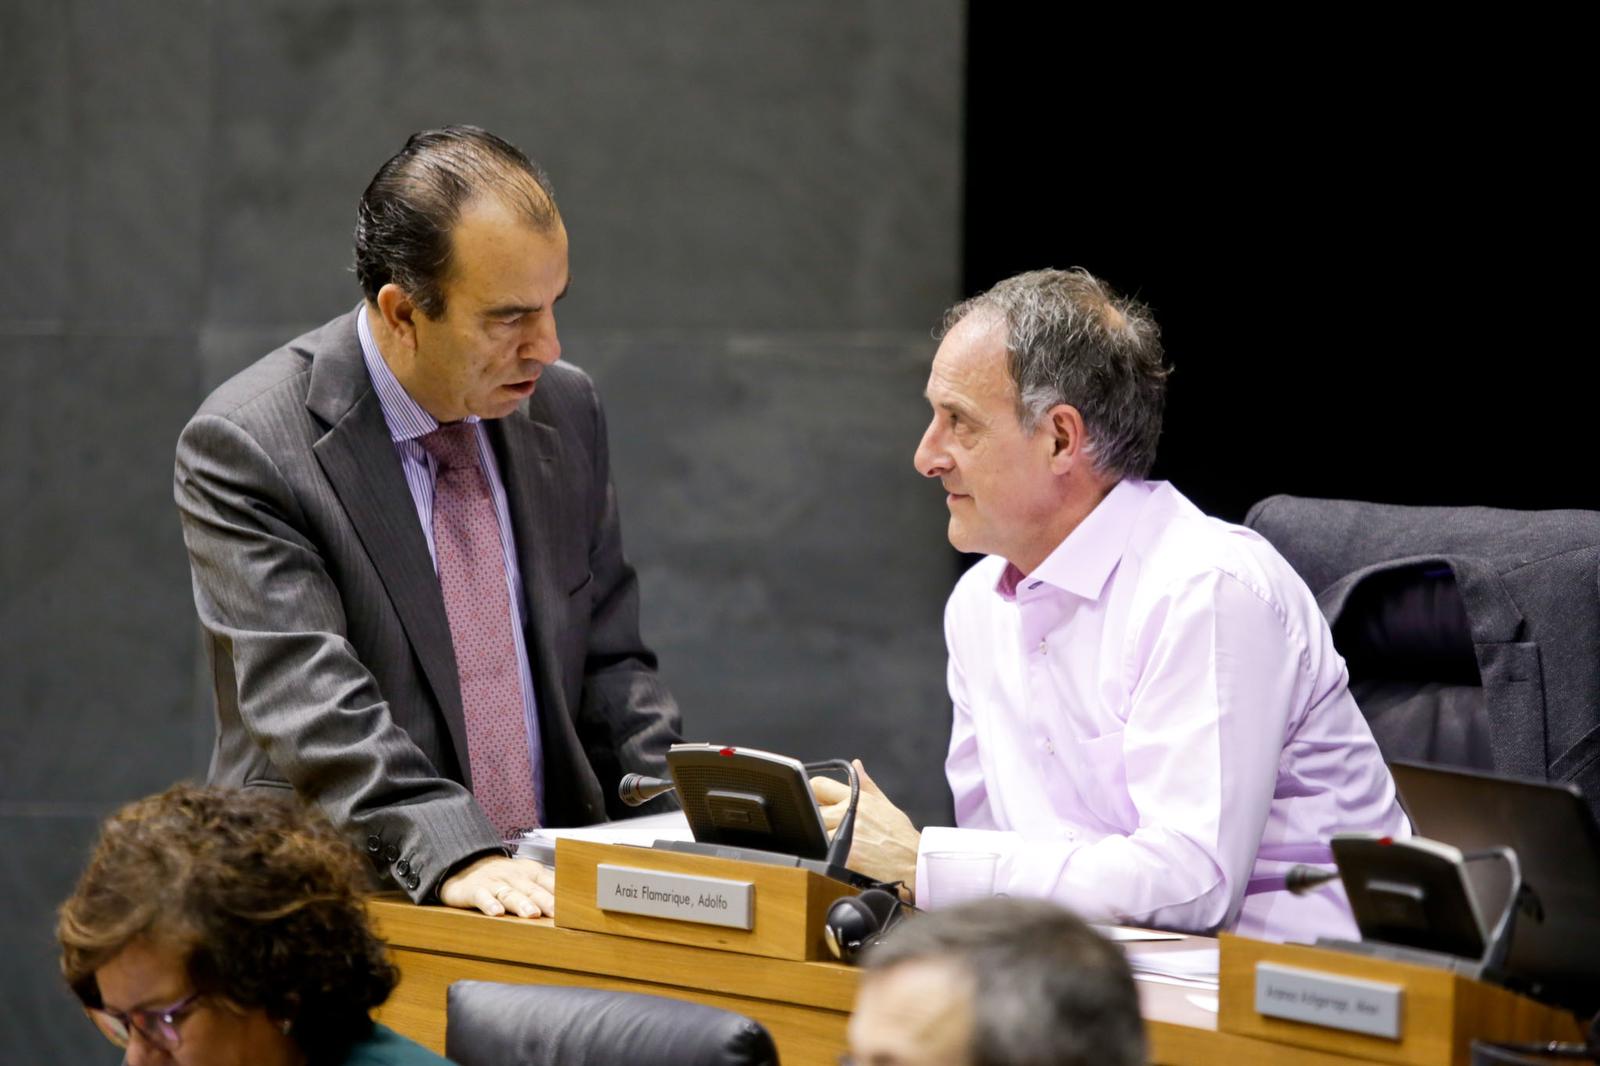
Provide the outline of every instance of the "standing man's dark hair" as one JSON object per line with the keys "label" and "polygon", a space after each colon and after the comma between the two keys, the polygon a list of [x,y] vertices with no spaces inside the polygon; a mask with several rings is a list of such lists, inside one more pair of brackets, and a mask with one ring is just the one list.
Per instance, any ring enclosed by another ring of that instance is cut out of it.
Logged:
{"label": "standing man's dark hair", "polygon": [[446,310],[442,282],[451,273],[451,234],[464,206],[488,189],[512,208],[529,226],[541,232],[552,232],[559,219],[553,188],[546,173],[517,147],[476,126],[459,125],[415,133],[378,171],[360,198],[355,236],[355,271],[366,298],[375,303],[380,289],[391,282],[406,290],[418,307],[431,318],[439,318]]}
{"label": "standing man's dark hair", "polygon": [[1145,1062],[1145,1044],[1136,988],[1123,952],[1063,908],[1041,900],[998,898],[983,900],[901,922],[887,939],[869,951],[850,1031],[851,1047],[857,1063],[908,1063],[934,1057],[935,1047],[949,1055],[965,1043],[965,1061],[972,1066],[1138,1066]]}

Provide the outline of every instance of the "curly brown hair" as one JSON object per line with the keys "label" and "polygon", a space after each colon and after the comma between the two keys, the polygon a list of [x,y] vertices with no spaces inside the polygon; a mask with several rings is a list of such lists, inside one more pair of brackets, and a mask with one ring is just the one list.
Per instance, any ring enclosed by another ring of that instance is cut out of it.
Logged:
{"label": "curly brown hair", "polygon": [[143,938],[184,952],[194,989],[292,1022],[290,1034],[312,1063],[340,1060],[349,1046],[371,1032],[370,1010],[386,1000],[399,976],[369,924],[363,900],[370,889],[369,875],[353,849],[321,815],[288,796],[179,784],[158,795],[131,803],[107,819],[74,894],[61,906],[57,928],[64,977],[86,1007],[101,1006],[95,973],[136,939]]}

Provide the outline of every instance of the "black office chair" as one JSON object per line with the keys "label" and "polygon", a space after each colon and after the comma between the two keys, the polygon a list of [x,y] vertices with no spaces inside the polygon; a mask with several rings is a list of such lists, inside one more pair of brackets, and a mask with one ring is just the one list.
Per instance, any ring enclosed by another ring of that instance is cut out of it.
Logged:
{"label": "black office chair", "polygon": [[1385,756],[1486,770],[1505,775],[1577,784],[1600,815],[1600,511],[1526,512],[1474,507],[1418,507],[1274,496],[1255,504],[1244,522],[1271,542],[1311,588],[1333,629],[1335,644],[1350,666],[1351,690]]}
{"label": "black office chair", "polygon": [[779,1055],[766,1028],[742,1015],[704,1005],[657,996],[583,988],[459,981],[448,989],[446,1055],[461,1066],[576,1066],[582,1064],[652,1063],[661,1066],[776,1066]]}

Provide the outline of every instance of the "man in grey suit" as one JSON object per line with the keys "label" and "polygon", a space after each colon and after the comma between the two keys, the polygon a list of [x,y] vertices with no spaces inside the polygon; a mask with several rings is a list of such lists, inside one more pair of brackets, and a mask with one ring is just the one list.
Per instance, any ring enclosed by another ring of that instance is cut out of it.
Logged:
{"label": "man in grey suit", "polygon": [[175,487],[214,679],[219,727],[210,780],[235,786],[292,789],[321,806],[413,899],[526,916],[553,913],[553,874],[535,863],[507,858],[501,839],[516,826],[586,824],[621,815],[615,789],[623,772],[662,773],[665,749],[679,738],[679,713],[639,635],[637,578],[623,557],[602,409],[589,377],[561,362],[553,308],[569,287],[566,233],[546,176],[514,146],[472,126],[418,133],[378,171],[359,203],[355,265],[366,299],[354,310],[272,352],[215,391],[184,429],[177,448]]}

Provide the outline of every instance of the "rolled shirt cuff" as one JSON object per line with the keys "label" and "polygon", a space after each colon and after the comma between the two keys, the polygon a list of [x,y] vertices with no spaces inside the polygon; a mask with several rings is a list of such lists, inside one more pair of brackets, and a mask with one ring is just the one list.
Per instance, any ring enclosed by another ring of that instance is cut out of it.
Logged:
{"label": "rolled shirt cuff", "polygon": [[[917,859],[916,904],[923,908],[929,901],[926,855],[937,852],[995,853],[998,857],[995,876],[995,893],[1023,897],[1054,897],[1068,859],[1082,844],[1070,839],[1046,842],[1026,842],[1015,831],[929,826],[922,830]],[[1075,906],[1075,900],[1057,900],[1070,907]]]}

